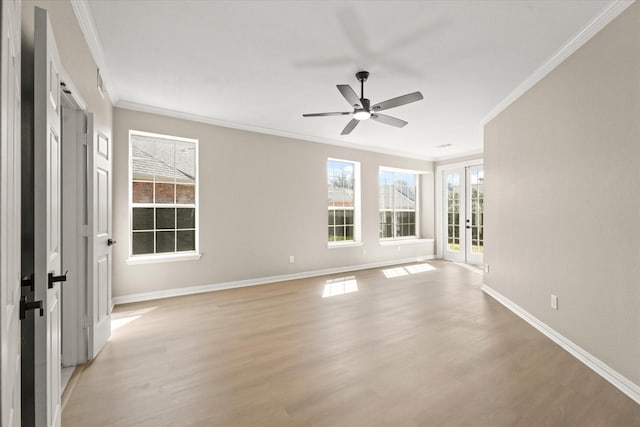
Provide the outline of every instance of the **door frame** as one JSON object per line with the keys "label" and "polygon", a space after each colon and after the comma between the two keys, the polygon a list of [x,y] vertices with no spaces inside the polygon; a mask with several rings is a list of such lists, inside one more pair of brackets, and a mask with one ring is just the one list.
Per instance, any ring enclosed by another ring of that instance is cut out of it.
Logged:
{"label": "door frame", "polygon": [[[87,185],[86,169],[87,170],[86,146],[87,106],[64,68],[60,72],[63,87],[61,99],[62,113],[62,135],[61,139],[62,161],[62,202],[63,208],[62,231],[62,270],[72,272],[62,290],[62,366],[74,366],[84,363],[88,360],[88,341],[86,315],[88,311],[87,301],[88,287],[86,254],[82,252],[81,236],[87,239],[87,227],[82,218],[83,204],[87,203],[82,191]],[[73,135],[66,135],[65,110],[71,111],[76,116],[72,119],[73,125]]]}
{"label": "door frame", "polygon": [[[463,168],[466,174],[466,168],[473,166],[484,166],[484,158],[478,158],[469,160],[438,165],[435,174],[435,226],[436,248],[436,257],[442,259],[444,258],[445,221],[444,220],[445,199],[446,195],[444,191],[444,175],[447,170],[454,169]],[[466,197],[466,176],[464,178],[465,184],[465,199]]]}

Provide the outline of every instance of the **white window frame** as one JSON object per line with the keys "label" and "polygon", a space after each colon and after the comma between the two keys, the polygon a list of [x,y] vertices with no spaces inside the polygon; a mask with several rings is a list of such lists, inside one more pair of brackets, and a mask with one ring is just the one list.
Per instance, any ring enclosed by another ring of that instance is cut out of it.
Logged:
{"label": "white window frame", "polygon": [[[381,172],[389,172],[395,174],[407,174],[415,176],[415,228],[415,236],[395,236],[396,232],[396,227],[395,223],[396,217],[395,213],[398,212],[395,208],[391,209],[393,221],[392,228],[394,236],[385,238],[378,236],[380,243],[413,240],[419,240],[421,235],[420,230],[420,180],[423,172],[407,169],[403,169],[391,167],[381,166],[379,168],[377,180],[378,190],[378,227],[380,224],[380,214],[383,210],[380,207],[380,200],[379,202],[380,192],[379,190],[380,186],[379,177]],[[392,182],[395,188],[395,178]],[[402,211],[413,211],[411,210],[399,210]]]}
{"label": "white window frame", "polygon": [[[358,161],[329,157],[328,157],[325,163],[325,179],[326,181],[329,175],[328,164],[331,161],[335,161],[347,163],[351,163],[353,165],[354,187],[354,240],[344,241],[327,241],[328,248],[337,248],[355,246],[362,246],[361,231],[361,165]],[[330,209],[327,203],[327,209]],[[327,195],[327,202],[328,200],[328,193]]]}
{"label": "white window frame", "polygon": [[[128,243],[129,243],[127,264],[131,265],[177,261],[198,260],[201,256],[199,249],[199,148],[199,141],[195,139],[135,130],[129,130],[128,137],[128,214],[129,218],[128,235]],[[162,204],[150,203],[133,203],[133,195],[132,144],[132,136],[137,136],[159,138],[181,142],[193,143],[195,147],[195,204],[186,204],[166,203]],[[160,207],[162,208],[191,207],[195,209],[195,249],[191,251],[169,252],[133,255],[133,207],[150,208]]]}

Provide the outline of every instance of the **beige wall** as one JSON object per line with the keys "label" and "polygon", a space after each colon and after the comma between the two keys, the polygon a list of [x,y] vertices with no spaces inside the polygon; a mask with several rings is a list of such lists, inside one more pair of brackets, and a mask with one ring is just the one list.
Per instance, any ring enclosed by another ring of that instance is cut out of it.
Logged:
{"label": "beige wall", "polygon": [[[122,243],[114,247],[113,288],[114,297],[154,291],[219,283],[366,264],[433,254],[433,242],[401,246],[381,247],[378,242],[378,166],[387,166],[432,172],[432,164],[428,162],[232,129],[145,113],[116,108],[114,115],[114,238]],[[135,130],[199,139],[199,172],[200,260],[160,264],[128,265],[129,224],[128,199],[128,131]],[[327,206],[326,163],[328,156],[361,162],[362,190],[362,232],[363,246],[333,249],[327,249]],[[433,237],[433,174],[429,173],[422,181],[422,229],[424,237]],[[295,255],[295,264],[289,264],[289,255]]]}
{"label": "beige wall", "polygon": [[[640,2],[627,10],[528,92],[486,126],[484,157],[486,176],[486,230],[485,262],[491,266],[484,278],[485,283],[635,383],[640,384],[640,22]],[[550,294],[559,296],[559,311],[550,309]]]}
{"label": "beige wall", "polygon": [[[23,43],[32,43],[33,39],[34,17],[34,7],[39,7],[47,10],[53,29],[62,64],[87,106],[87,110],[94,113],[96,129],[109,138],[112,132],[112,119],[113,109],[109,98],[101,95],[97,88],[97,66],[88,47],[69,1],[65,0],[50,1],[42,0],[34,1],[24,0],[22,21]],[[26,51],[29,52],[31,46],[26,46]]]}

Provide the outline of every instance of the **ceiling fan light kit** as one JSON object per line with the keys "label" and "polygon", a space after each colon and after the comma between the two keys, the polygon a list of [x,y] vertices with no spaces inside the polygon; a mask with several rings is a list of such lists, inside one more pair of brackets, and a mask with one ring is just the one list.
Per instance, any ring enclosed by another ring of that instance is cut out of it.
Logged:
{"label": "ceiling fan light kit", "polygon": [[364,84],[369,76],[369,72],[365,71],[360,71],[355,75],[360,84],[361,93],[359,98],[353,89],[348,85],[336,85],[340,92],[354,110],[351,112],[336,112],[303,114],[303,117],[345,116],[352,115],[353,119],[348,123],[341,133],[341,135],[348,135],[357,126],[360,121],[371,119],[390,126],[399,127],[404,127],[408,122],[394,117],[377,113],[380,111],[412,103],[423,99],[423,95],[419,92],[415,92],[390,99],[371,106],[370,100],[364,97]]}

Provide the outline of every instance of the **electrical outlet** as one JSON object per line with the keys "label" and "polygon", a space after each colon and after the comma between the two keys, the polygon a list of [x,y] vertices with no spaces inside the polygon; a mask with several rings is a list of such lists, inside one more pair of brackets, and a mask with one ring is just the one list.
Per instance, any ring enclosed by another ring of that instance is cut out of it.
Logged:
{"label": "electrical outlet", "polygon": [[558,310],[558,297],[555,295],[551,294],[551,308],[555,310]]}
{"label": "electrical outlet", "polygon": [[488,273],[489,273],[489,264],[485,264],[485,272]]}
{"label": "electrical outlet", "polygon": [[293,264],[295,261],[295,257],[292,255],[290,255],[289,260],[290,264]]}

